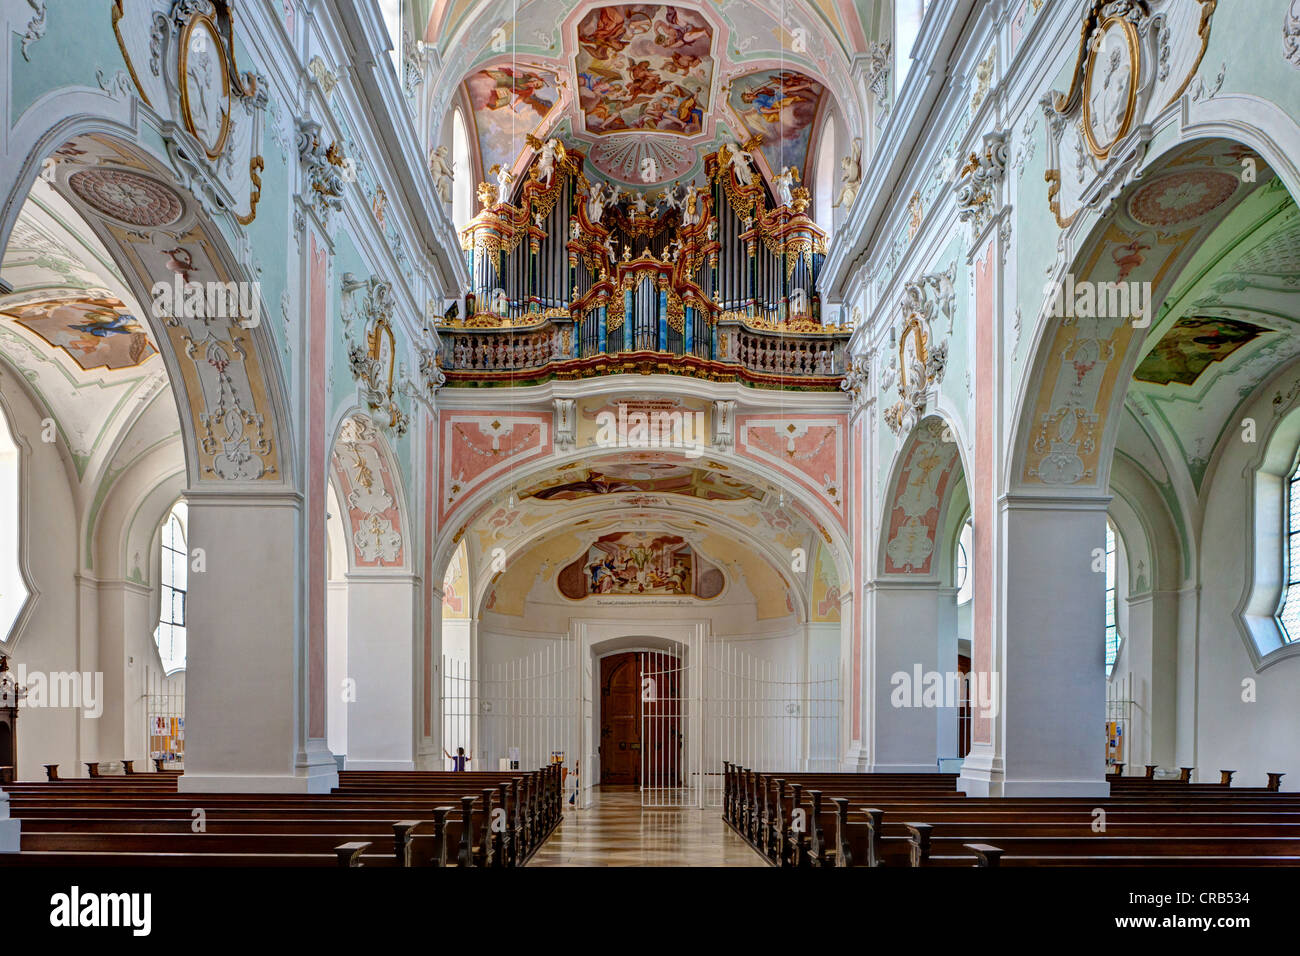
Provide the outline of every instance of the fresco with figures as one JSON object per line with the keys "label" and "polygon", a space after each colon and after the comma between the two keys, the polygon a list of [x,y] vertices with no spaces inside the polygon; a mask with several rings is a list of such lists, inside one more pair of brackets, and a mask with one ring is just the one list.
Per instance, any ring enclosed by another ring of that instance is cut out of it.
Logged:
{"label": "fresco with figures", "polygon": [[637,130],[692,135],[702,132],[708,108],[714,63],[712,55],[713,28],[700,14],[684,8],[655,4],[633,4],[621,6],[606,6],[591,11],[578,25],[577,79],[579,86],[579,103],[588,133],[605,134]]}
{"label": "fresco with figures", "polygon": [[689,543],[679,535],[632,532],[618,532],[598,537],[582,556],[562,569],[556,583],[563,595],[574,600],[593,595],[657,595],[694,596],[706,599],[715,597],[722,591],[723,579],[720,570],[699,557]]}

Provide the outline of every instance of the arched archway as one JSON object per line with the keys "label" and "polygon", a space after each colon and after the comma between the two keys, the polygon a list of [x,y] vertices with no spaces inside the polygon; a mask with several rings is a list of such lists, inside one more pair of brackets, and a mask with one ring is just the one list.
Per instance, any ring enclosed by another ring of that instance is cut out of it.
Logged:
{"label": "arched archway", "polygon": [[[414,704],[421,680],[416,664],[418,594],[410,516],[401,473],[385,435],[366,412],[354,409],[344,413],[336,429],[328,470],[341,520],[330,541],[343,548],[337,562],[345,570],[346,598],[335,595],[335,604],[345,606],[345,625],[336,606],[329,633],[334,658],[346,657],[344,687],[332,687],[330,709],[342,704],[346,711],[347,768],[368,770],[415,769],[417,732]],[[409,688],[409,694],[393,693],[399,687]]]}
{"label": "arched archway", "polygon": [[941,761],[957,757],[956,733],[961,691],[958,668],[955,593],[952,578],[950,513],[965,475],[963,447],[956,429],[944,418],[934,414],[921,420],[907,435],[897,453],[884,488],[879,532],[875,544],[877,573],[866,589],[866,644],[873,671],[867,685],[867,722],[863,737],[872,770],[884,772],[938,772]]}
{"label": "arched archway", "polygon": [[[1153,406],[1133,381],[1190,384],[1232,349],[1201,359],[1176,345],[1180,331],[1223,311],[1198,283],[1223,259],[1222,245],[1239,243],[1256,229],[1258,204],[1294,181],[1294,165],[1277,151],[1279,142],[1296,142],[1296,125],[1262,102],[1251,114],[1258,126],[1226,121],[1223,103],[1193,104],[1176,142],[1147,157],[1098,218],[1090,212],[1071,224],[1063,248],[1078,250],[1058,265],[1041,304],[1035,342],[1016,409],[998,531],[1000,575],[996,610],[984,629],[976,628],[976,658],[1004,674],[1000,714],[976,719],[975,761],[968,761],[962,777],[969,793],[1105,793],[1099,736],[1106,702],[1104,568],[1106,518],[1125,475],[1115,452],[1125,428],[1125,401],[1145,421]],[[1204,484],[1205,467],[1168,455],[1178,440],[1162,425],[1152,458],[1173,473],[1158,493],[1183,528],[1196,521],[1198,484]],[[1190,663],[1201,651],[1184,643],[1178,647],[1180,681],[1199,681]],[[1183,634],[1205,613],[1196,602],[1175,599]],[[1194,539],[1182,533],[1183,561],[1198,553]],[[1205,364],[1173,371],[1169,361],[1180,356]],[[1195,714],[1180,714],[1177,721],[1194,738]],[[1203,448],[1206,461],[1223,452],[1221,440]],[[1047,713],[1071,713],[1070,721],[1044,724]],[[1159,348],[1165,356],[1163,372],[1147,361]],[[1178,743],[1179,763],[1194,763]],[[1195,700],[1190,686],[1178,698]]]}
{"label": "arched archway", "polygon": [[[140,318],[158,349],[177,403],[195,572],[187,607],[191,639],[187,716],[192,737],[182,789],[328,789],[336,778],[324,747],[323,669],[317,674],[307,663],[313,653],[299,602],[283,598],[293,592],[304,547],[295,439],[286,411],[284,372],[276,355],[268,311],[248,262],[242,262],[232,238],[243,223],[235,213],[176,185],[175,155],[184,155],[174,131],[169,135],[147,127],[128,99],[112,99],[82,90],[52,94],[26,113],[6,143],[16,176],[0,183],[0,239],[6,246],[26,196],[38,174],[85,221],[142,307]],[[182,154],[165,155],[146,141],[180,147]]]}

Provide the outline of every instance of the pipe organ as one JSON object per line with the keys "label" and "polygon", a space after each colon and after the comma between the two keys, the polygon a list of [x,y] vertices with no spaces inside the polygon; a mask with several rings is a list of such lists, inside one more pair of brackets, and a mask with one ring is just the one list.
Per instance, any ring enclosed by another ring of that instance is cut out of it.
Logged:
{"label": "pipe organ", "polygon": [[544,143],[528,137],[535,154],[528,173],[516,187],[507,176],[477,188],[482,210],[460,232],[472,287],[439,327],[440,363],[451,385],[560,376],[567,377],[631,370],[684,372],[714,379],[740,378],[751,384],[782,387],[787,377],[798,378],[797,388],[836,388],[843,373],[848,329],[823,326],[816,282],[826,251],[826,234],[807,216],[808,190],[783,188],[787,202],[777,204],[743,151],[726,146],[705,160],[706,186],[678,183],[631,190],[586,176],[584,154],[553,139]]}

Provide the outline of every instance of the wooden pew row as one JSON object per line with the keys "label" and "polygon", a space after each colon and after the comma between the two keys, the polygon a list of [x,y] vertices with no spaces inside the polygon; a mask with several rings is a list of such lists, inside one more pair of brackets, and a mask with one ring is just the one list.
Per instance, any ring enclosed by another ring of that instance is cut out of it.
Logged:
{"label": "wooden pew row", "polygon": [[[24,858],[41,863],[99,858],[109,864],[171,863],[178,840],[184,847],[178,851],[243,866],[258,847],[284,865],[318,865],[331,862],[350,865],[522,865],[554,828],[561,814],[558,767],[549,767],[502,784],[499,774],[484,774],[474,780],[464,773],[424,776],[418,786],[381,786],[383,780],[403,781],[400,772],[352,786],[348,795],[181,794],[159,790],[143,793],[102,784],[106,778],[93,778],[87,787],[67,788],[64,781],[19,786],[10,807],[15,816],[47,821],[30,827],[21,854],[5,855],[4,865],[22,865]],[[404,820],[377,827],[376,814],[418,814],[435,818]],[[194,807],[203,807],[207,824],[205,833],[187,832]],[[460,814],[456,817],[451,806],[433,806],[459,791]],[[476,795],[464,794],[465,785],[493,780]],[[364,817],[372,818],[366,826],[356,825]]]}
{"label": "wooden pew row", "polygon": [[[1040,800],[969,800],[958,794],[943,793],[944,783],[931,782],[932,792],[917,804],[921,792],[909,782],[900,786],[893,775],[764,775],[728,765],[724,814],[729,823],[776,866],[872,865],[910,864],[914,843],[922,843],[929,826],[918,823],[916,838],[905,822],[894,825],[895,833],[878,826],[879,835],[873,844],[869,815],[850,822],[846,797],[825,799],[819,791],[802,791],[802,782],[811,778],[824,785],[832,784],[904,814],[914,820],[968,814],[974,817],[963,830],[963,862],[969,865],[971,851],[964,848],[985,813],[1012,829],[1029,814],[1041,815],[1048,806],[1051,818],[1033,816],[1039,824],[1052,822],[1070,827],[1066,830],[1024,829],[1023,835],[1053,835],[1085,840],[1080,852],[1094,853],[1103,847],[1089,845],[1093,807],[1106,806],[1111,837],[1149,835],[1167,842],[1160,852],[1199,859],[1219,859],[1223,853],[1195,853],[1187,843],[1171,844],[1167,837],[1228,837],[1240,853],[1263,846],[1260,837],[1294,838],[1300,814],[1300,796],[1266,791],[1262,801],[1258,790],[1226,795],[1223,787],[1212,787],[1218,793],[1195,798],[1189,810],[1183,797],[1171,794],[1157,798],[1136,792],[1106,799]],[[796,806],[805,810],[804,830],[796,833],[789,826]],[[1278,847],[1267,845],[1271,858],[1286,858],[1291,854],[1274,852]],[[1057,858],[1067,854],[1042,852],[1037,856]],[[1004,858],[1017,864],[1024,854]],[[1180,829],[1179,822],[1188,822],[1194,829]],[[926,853],[920,852],[920,863],[929,861]]]}
{"label": "wooden pew row", "polygon": [[[828,866],[911,866],[934,865],[944,855],[933,853],[936,846],[946,847],[949,857],[941,862],[949,866],[958,858],[967,866],[971,862],[956,848],[970,842],[986,842],[1009,836],[1069,838],[1083,845],[1107,837],[1166,839],[1224,838],[1239,841],[1264,838],[1300,839],[1300,812],[1277,814],[1244,813],[1240,818],[1229,811],[1197,815],[1196,820],[1176,811],[1154,809],[1107,810],[1105,832],[1093,833],[1091,813],[1083,808],[1066,812],[1052,806],[989,810],[972,808],[942,816],[919,808],[851,811],[845,798],[835,798],[837,814]],[[1099,853],[1104,844],[1093,842],[1090,849]]]}

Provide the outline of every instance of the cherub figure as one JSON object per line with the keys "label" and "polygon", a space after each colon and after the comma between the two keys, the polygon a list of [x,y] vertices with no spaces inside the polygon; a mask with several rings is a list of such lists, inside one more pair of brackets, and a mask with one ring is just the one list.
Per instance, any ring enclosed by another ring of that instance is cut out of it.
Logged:
{"label": "cherub figure", "polygon": [[451,163],[447,160],[448,148],[444,145],[440,145],[430,152],[429,159],[429,169],[441,200],[448,203],[453,201],[453,188],[454,174]]}
{"label": "cherub figure", "polygon": [[851,207],[860,187],[862,175],[861,166],[861,158],[862,142],[860,138],[854,138],[850,155],[841,158],[842,180],[841,190],[831,208]]}

